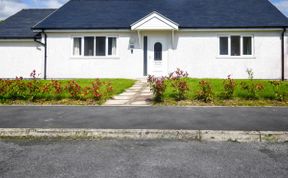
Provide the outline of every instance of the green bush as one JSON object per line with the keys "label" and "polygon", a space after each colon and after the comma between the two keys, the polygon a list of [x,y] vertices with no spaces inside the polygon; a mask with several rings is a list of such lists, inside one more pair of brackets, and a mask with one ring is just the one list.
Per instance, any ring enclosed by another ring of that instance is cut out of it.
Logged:
{"label": "green bush", "polygon": [[168,78],[169,82],[173,88],[175,99],[178,101],[186,99],[186,95],[189,90],[188,84],[187,83],[188,73],[183,71],[178,68],[175,72],[170,73]]}
{"label": "green bush", "polygon": [[212,88],[209,82],[208,82],[204,80],[203,80],[199,82],[200,90],[197,92],[196,97],[199,100],[206,102],[206,103],[212,101],[213,99],[213,93]]}
{"label": "green bush", "polygon": [[235,90],[235,89],[237,85],[235,81],[236,80],[231,79],[231,77],[229,74],[227,79],[223,81],[223,86],[224,90],[221,94],[221,98],[225,99],[229,99],[233,98],[233,97]]}
{"label": "green bush", "polygon": [[241,87],[241,89],[242,89],[247,92],[247,95],[244,97],[247,99],[258,99],[259,97],[259,92],[263,91],[265,87],[264,86],[262,83],[256,83],[254,80],[254,71],[253,73],[252,69],[247,69],[247,71],[248,77],[250,81],[248,82],[242,82],[240,83]]}
{"label": "green bush", "polygon": [[283,82],[279,81],[272,81],[268,82],[273,86],[274,98],[275,99],[279,101],[281,101],[285,100],[286,94],[287,96],[287,92],[284,88],[284,86]]}

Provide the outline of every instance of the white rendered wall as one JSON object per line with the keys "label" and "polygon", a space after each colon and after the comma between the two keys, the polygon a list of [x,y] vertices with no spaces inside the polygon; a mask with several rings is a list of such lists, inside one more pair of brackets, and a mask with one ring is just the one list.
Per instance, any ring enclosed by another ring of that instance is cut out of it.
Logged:
{"label": "white rendered wall", "polygon": [[[123,32],[123,33],[57,33],[48,33],[48,45],[47,74],[47,78],[132,78],[143,77],[143,53],[141,48],[140,50],[138,44],[132,54],[129,48],[129,44],[130,36],[137,40],[137,34],[131,33],[127,33]],[[72,57],[72,36],[84,36],[94,36],[98,35],[107,36],[105,35],[118,37],[117,42],[117,57]]]}
{"label": "white rendered wall", "polygon": [[[246,68],[252,68],[257,79],[281,79],[281,31],[269,32],[186,32],[180,31],[175,33],[175,49],[169,49],[168,69],[167,73],[174,71],[177,67],[187,71],[191,77],[200,78],[225,78],[231,74],[233,78],[247,78]],[[143,45],[137,45],[132,54],[129,48],[128,49],[130,36],[138,41],[138,37],[135,32],[95,33],[82,33],[48,33],[48,47],[47,78],[54,78],[136,78],[143,77]],[[72,37],[75,36],[118,36],[117,49],[118,57],[114,58],[104,57],[72,57]],[[221,35],[253,35],[254,39],[254,57],[223,58],[218,56],[219,50],[219,43],[218,36]],[[287,55],[288,51],[286,46],[286,76],[288,79],[288,72]],[[148,32],[148,42],[149,40],[149,34],[154,32]],[[172,43],[170,38],[167,42]],[[168,35],[167,38],[172,37]]]}
{"label": "white rendered wall", "polygon": [[36,70],[37,74],[40,73],[42,74],[38,77],[43,77],[43,50],[41,46],[36,43],[32,41],[21,41],[17,40],[19,41],[0,41],[0,78],[15,78],[16,76],[20,77],[21,76],[25,78],[30,78],[30,73],[34,70]]}
{"label": "white rendered wall", "polygon": [[[247,78],[246,68],[250,68],[253,69],[255,78],[260,79],[281,79],[281,32],[208,32],[182,32],[176,34],[177,50],[173,50],[173,56],[170,60],[169,65],[169,70],[172,71],[176,68],[180,68],[184,70],[187,70],[191,77],[200,78],[225,78],[231,74],[233,78]],[[247,57],[231,58],[233,57],[224,58],[218,56],[219,50],[219,41],[218,36],[221,35],[254,35],[254,57]],[[286,64],[286,72],[288,68]]]}

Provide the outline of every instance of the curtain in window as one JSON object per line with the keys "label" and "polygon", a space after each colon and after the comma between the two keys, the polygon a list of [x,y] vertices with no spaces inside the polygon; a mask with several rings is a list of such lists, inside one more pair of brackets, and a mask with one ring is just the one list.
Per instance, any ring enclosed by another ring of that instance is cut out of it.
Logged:
{"label": "curtain in window", "polygon": [[246,55],[252,55],[252,41],[251,37],[243,37],[243,54]]}
{"label": "curtain in window", "polygon": [[106,54],[106,37],[96,37],[96,56],[105,56]]}
{"label": "curtain in window", "polygon": [[87,56],[94,56],[94,37],[85,37],[84,40],[84,55]]}
{"label": "curtain in window", "polygon": [[220,55],[228,55],[228,37],[220,37]]}
{"label": "curtain in window", "polygon": [[240,42],[240,36],[231,36],[231,56],[240,56],[240,45],[241,47]]}
{"label": "curtain in window", "polygon": [[115,56],[116,54],[116,38],[114,37],[109,37],[108,40],[108,55],[112,55]]}
{"label": "curtain in window", "polygon": [[80,56],[81,54],[81,38],[74,38],[73,49],[73,55],[76,56]]}

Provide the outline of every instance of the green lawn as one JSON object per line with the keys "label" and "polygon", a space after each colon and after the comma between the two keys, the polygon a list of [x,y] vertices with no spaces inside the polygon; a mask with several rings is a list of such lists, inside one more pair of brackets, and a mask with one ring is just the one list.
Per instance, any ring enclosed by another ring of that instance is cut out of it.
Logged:
{"label": "green lawn", "polygon": [[[175,99],[173,89],[168,81],[166,90],[164,94],[164,102],[159,104],[170,105],[257,105],[284,105],[288,106],[288,97],[287,95],[285,101],[276,101],[275,98],[273,87],[269,82],[269,80],[252,80],[256,83],[262,83],[264,86],[264,90],[258,93],[258,98],[254,100],[247,99],[247,92],[241,88],[240,83],[243,82],[252,82],[249,80],[234,80],[237,84],[234,95],[233,99],[229,100],[225,100],[220,97],[222,92],[224,91],[223,86],[223,79],[197,79],[187,78],[189,89],[187,95],[187,99],[184,101],[180,101],[176,102]],[[211,84],[213,92],[213,100],[211,103],[207,103],[201,102],[196,100],[196,94],[199,89],[199,82],[202,80],[208,81]],[[284,81],[280,90],[288,95],[288,82]]]}
{"label": "green lawn", "polygon": [[[128,88],[130,88],[135,82],[135,80],[125,79],[100,79],[101,82],[108,82],[112,85],[112,90],[108,97],[105,95],[102,99],[98,101],[94,99],[92,95],[83,96],[85,86],[86,87],[92,87],[92,82],[96,79],[75,79],[75,80],[81,88],[81,93],[78,98],[73,98],[65,88],[70,80],[57,80],[60,84],[63,90],[60,94],[55,94],[55,89],[49,90],[49,92],[42,92],[45,85],[53,82],[50,80],[37,80],[38,84],[37,85],[41,87],[40,91],[36,92],[32,98],[30,93],[29,95],[29,90],[25,89],[23,90],[26,91],[18,95],[18,91],[20,91],[17,86],[12,95],[5,95],[5,92],[0,95],[0,103],[5,104],[65,104],[69,105],[70,104],[75,105],[82,104],[80,105],[91,104],[101,104],[111,97],[121,93]],[[23,83],[27,84],[33,80],[23,80]],[[0,83],[0,92],[2,87],[6,86]],[[6,89],[6,93],[14,87],[9,87],[11,88]],[[104,85],[102,85],[101,90],[103,92]]]}

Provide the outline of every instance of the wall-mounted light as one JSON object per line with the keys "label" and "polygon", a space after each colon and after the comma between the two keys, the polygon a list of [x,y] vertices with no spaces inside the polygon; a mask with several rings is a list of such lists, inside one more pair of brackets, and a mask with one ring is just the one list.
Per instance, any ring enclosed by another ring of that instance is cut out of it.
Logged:
{"label": "wall-mounted light", "polygon": [[129,44],[129,49],[131,50],[131,54],[133,54],[133,51],[135,47],[135,39],[132,37],[130,37]]}

